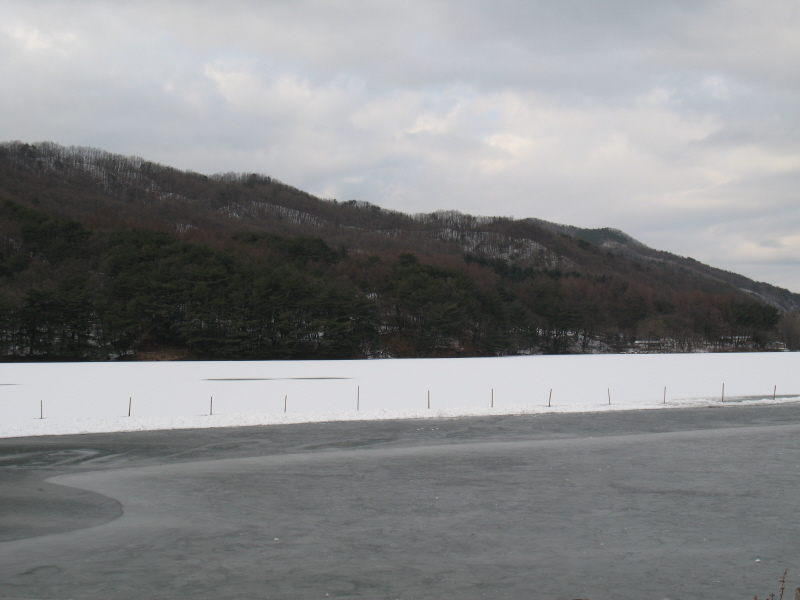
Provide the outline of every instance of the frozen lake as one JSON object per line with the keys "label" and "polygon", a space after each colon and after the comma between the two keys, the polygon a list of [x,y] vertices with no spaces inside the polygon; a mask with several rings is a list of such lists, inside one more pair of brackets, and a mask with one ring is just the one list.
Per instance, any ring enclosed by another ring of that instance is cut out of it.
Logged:
{"label": "frozen lake", "polygon": [[347,361],[164,362],[0,364],[0,437],[333,421],[647,409],[721,404],[724,385],[725,402],[735,404],[794,402],[800,400],[800,353],[740,353],[736,354],[588,355],[450,359],[402,359]]}
{"label": "frozen lake", "polygon": [[0,502],[0,597],[77,598],[84,600],[151,598],[336,598],[345,599],[578,598],[607,599],[750,598],[774,592],[785,568],[790,591],[800,583],[795,501],[800,493],[800,353],[744,354],[544,356],[506,358],[316,362],[231,362],[4,364],[0,366]]}
{"label": "frozen lake", "polygon": [[0,598],[79,600],[295,599],[379,600],[568,599],[615,600],[743,600],[778,593],[780,575],[787,569],[787,599],[800,583],[797,500],[800,495],[800,403],[724,407],[410,420],[357,421],[0,439]]}

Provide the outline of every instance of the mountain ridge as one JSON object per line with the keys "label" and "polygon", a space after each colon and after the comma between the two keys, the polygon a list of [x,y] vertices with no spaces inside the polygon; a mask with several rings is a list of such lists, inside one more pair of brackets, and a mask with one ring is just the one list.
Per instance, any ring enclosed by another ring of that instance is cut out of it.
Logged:
{"label": "mountain ridge", "polygon": [[[737,339],[731,319],[747,319],[727,313],[745,310],[724,308],[755,302],[785,314],[800,309],[800,294],[649,247],[614,228],[587,229],[529,218],[471,216],[454,210],[412,214],[385,209],[365,201],[322,199],[265,175],[247,173],[199,174],[92,148],[62,146],[49,142],[34,144],[8,142],[0,144],[0,195],[6,200],[56,218],[74,221],[89,231],[108,232],[148,229],[168,234],[185,243],[196,244],[255,260],[285,251],[283,238],[304,239],[319,238],[328,248],[341,248],[341,256],[354,265],[363,257],[392,262],[413,254],[421,265],[430,265],[430,276],[447,278],[442,270],[453,269],[474,280],[478,290],[503,289],[528,311],[537,340],[551,335],[554,327],[564,339],[573,341],[549,349],[563,352],[580,345],[585,352],[593,345],[621,348],[619,344],[592,338],[597,326],[613,337],[674,339],[691,330],[711,344],[725,345],[712,337]],[[347,279],[366,296],[382,297],[376,282],[358,282],[348,273]],[[0,228],[9,257],[22,234]],[[22,298],[27,293],[18,280],[5,282],[11,296]],[[451,340],[444,344],[457,355],[464,342]],[[598,318],[588,316],[598,304],[603,306]],[[585,330],[582,343],[577,343],[581,326]],[[614,304],[629,302],[627,310]]]}

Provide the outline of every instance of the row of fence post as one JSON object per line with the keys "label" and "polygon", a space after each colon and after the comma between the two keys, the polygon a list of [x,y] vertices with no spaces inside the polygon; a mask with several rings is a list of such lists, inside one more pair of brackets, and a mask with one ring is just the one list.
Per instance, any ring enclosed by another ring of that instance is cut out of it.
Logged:
{"label": "row of fence post", "polygon": [[[360,411],[360,386],[357,386],[357,406],[355,410]],[[552,407],[552,401],[553,389],[551,388],[549,392],[547,407]],[[208,416],[213,416],[213,395],[210,399]],[[129,397],[128,411],[127,416],[131,418],[132,410],[132,397]],[[490,407],[494,409],[494,388],[491,388],[490,403]],[[427,408],[431,409],[431,393],[429,389],[427,392]],[[725,385],[723,382],[721,393],[721,402],[725,403]],[[284,396],[284,414],[288,409],[288,395]],[[39,419],[43,419],[43,400],[40,400],[40,414]],[[608,405],[612,404],[610,388],[607,388]],[[663,397],[663,404],[666,404],[667,386],[664,386]],[[775,384],[773,389],[772,400],[776,400],[777,384]]]}

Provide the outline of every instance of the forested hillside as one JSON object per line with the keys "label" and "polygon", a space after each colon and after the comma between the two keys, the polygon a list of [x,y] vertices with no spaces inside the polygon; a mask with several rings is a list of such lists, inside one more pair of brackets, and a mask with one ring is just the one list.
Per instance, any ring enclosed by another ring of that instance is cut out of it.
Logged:
{"label": "forested hillside", "polygon": [[507,354],[618,351],[676,351],[774,348],[777,341],[794,348],[800,343],[799,296],[790,292],[647,247],[614,229],[587,230],[530,219],[475,217],[452,211],[411,216],[363,202],[319,199],[261,174],[202,175],[93,149],[16,143],[0,144],[0,360],[102,360],[156,356],[218,359],[329,358],[503,355]]}

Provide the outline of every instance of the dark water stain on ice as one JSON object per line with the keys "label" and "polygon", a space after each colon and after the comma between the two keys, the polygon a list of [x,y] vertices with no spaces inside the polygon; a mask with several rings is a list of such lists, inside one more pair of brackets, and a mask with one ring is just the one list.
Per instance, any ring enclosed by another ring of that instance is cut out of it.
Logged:
{"label": "dark water stain on ice", "polygon": [[353,378],[347,377],[287,377],[285,378],[224,378],[202,379],[204,381],[272,381],[295,380],[348,380]]}

